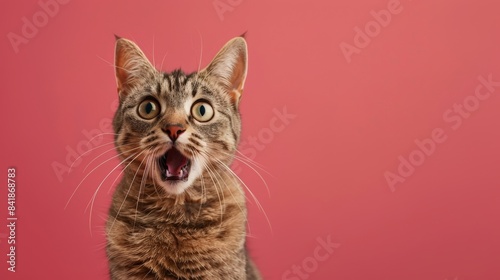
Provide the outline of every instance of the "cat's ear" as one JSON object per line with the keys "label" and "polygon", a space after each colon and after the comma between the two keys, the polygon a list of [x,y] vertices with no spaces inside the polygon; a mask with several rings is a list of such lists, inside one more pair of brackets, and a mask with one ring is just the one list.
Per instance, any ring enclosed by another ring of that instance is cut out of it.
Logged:
{"label": "cat's ear", "polygon": [[211,62],[202,72],[204,72],[209,76],[213,77],[218,80],[230,96],[233,102],[237,105],[243,92],[244,85],[247,73],[247,45],[245,39],[242,37],[236,37],[229,41],[217,54]]}
{"label": "cat's ear", "polygon": [[140,48],[133,42],[124,38],[116,37],[115,52],[115,71],[118,91],[120,96],[127,94],[127,89],[139,80],[146,77],[150,74],[155,71],[155,70]]}

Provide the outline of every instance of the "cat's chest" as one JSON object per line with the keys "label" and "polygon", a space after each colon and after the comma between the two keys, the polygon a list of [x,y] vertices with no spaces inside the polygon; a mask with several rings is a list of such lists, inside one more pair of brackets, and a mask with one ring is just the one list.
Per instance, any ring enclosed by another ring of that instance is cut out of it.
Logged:
{"label": "cat's chest", "polygon": [[245,259],[244,254],[244,234],[240,233],[236,233],[233,229],[222,224],[218,226],[213,226],[202,228],[197,228],[194,226],[183,225],[148,228],[144,228],[135,232],[128,240],[130,247],[135,247],[136,256],[141,258],[144,263],[149,267],[160,267],[165,269],[165,271],[172,271],[174,276],[189,275],[193,269],[201,273],[205,267],[219,267],[221,270],[224,266],[235,267],[239,267]]}
{"label": "cat's chest", "polygon": [[227,220],[200,220],[189,223],[172,223],[168,222],[158,223],[150,227],[144,227],[140,229],[136,229],[131,237],[130,242],[144,247],[145,251],[162,253],[167,256],[174,257],[184,254],[210,252],[214,252],[235,251],[242,247],[244,243],[245,233],[244,226],[235,224]]}

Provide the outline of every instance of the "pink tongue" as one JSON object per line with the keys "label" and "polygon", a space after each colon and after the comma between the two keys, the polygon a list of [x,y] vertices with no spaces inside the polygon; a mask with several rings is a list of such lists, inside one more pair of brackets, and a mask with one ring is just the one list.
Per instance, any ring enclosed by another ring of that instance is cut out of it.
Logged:
{"label": "pink tongue", "polygon": [[168,168],[169,173],[174,176],[180,176],[182,167],[184,167],[187,163],[188,159],[181,154],[177,149],[173,148],[167,153],[166,158],[166,164]]}

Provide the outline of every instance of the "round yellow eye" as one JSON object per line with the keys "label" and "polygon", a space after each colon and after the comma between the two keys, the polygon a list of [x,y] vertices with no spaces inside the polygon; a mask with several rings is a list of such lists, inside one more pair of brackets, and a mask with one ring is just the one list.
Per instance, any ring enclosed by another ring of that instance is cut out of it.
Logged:
{"label": "round yellow eye", "polygon": [[202,122],[206,122],[210,121],[213,117],[214,116],[214,112],[213,108],[208,102],[204,101],[200,101],[195,103],[192,107],[191,112],[194,118],[199,121]]}
{"label": "round yellow eye", "polygon": [[143,101],[139,105],[138,109],[138,113],[141,118],[149,120],[155,117],[159,114],[160,111],[160,107],[157,101],[152,99],[147,99]]}

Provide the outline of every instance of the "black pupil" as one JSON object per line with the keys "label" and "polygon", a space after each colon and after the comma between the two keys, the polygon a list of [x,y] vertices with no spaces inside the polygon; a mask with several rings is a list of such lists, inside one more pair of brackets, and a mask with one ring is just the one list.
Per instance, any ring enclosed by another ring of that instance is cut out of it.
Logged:
{"label": "black pupil", "polygon": [[200,109],[200,115],[203,116],[205,115],[206,111],[206,110],[204,106],[205,105],[201,105],[199,111]]}
{"label": "black pupil", "polygon": [[146,114],[150,114],[153,111],[154,107],[153,103],[152,102],[148,102],[145,107],[145,110]]}

